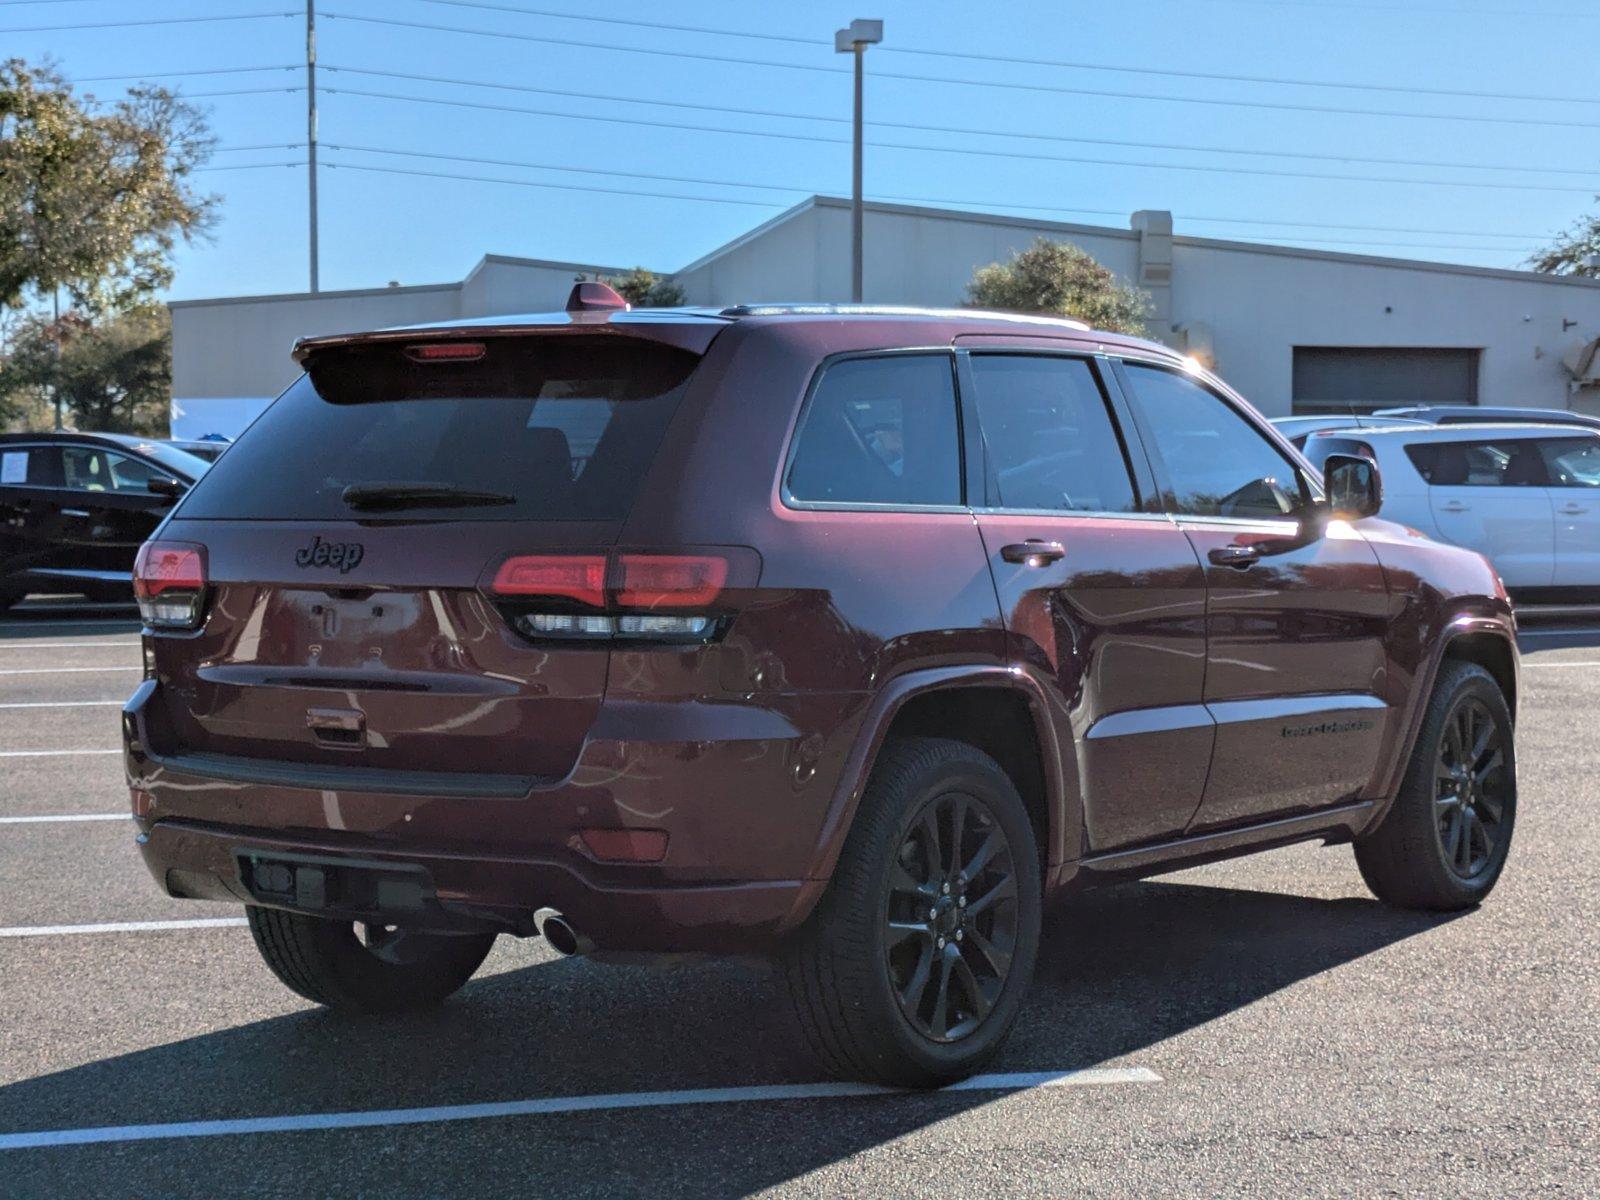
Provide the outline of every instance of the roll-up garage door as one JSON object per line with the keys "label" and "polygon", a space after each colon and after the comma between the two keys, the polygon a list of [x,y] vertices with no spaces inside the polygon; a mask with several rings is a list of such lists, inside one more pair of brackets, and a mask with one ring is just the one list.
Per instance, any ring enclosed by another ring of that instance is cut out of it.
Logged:
{"label": "roll-up garage door", "polygon": [[1294,347],[1293,355],[1293,413],[1302,414],[1366,412],[1381,408],[1409,405],[1477,404],[1479,349],[1425,348]]}

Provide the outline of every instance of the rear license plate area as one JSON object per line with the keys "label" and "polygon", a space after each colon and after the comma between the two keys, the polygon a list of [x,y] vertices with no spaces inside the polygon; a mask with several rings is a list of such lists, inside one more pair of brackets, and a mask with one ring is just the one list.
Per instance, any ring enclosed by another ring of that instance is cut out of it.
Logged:
{"label": "rear license plate area", "polygon": [[242,852],[237,855],[241,883],[253,899],[270,906],[349,917],[400,917],[420,915],[437,904],[432,880],[423,867],[325,857]]}

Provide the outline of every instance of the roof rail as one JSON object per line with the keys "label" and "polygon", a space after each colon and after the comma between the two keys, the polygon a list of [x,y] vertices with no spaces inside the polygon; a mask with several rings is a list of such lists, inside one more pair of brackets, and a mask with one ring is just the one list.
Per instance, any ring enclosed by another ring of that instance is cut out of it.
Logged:
{"label": "roof rail", "polygon": [[1092,326],[1078,319],[1040,314],[1011,313],[971,308],[943,308],[922,306],[817,302],[738,304],[721,309],[719,315],[730,318],[796,315],[868,315],[1036,322],[1088,331]]}

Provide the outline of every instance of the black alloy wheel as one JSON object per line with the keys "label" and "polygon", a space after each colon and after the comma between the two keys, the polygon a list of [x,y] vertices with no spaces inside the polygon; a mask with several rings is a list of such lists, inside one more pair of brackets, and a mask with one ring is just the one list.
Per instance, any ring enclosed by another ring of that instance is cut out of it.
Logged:
{"label": "black alloy wheel", "polygon": [[945,793],[930,802],[908,832],[896,855],[886,911],[885,968],[904,1017],[918,1033],[938,1043],[955,1042],[975,1030],[989,1014],[1005,985],[1015,951],[1018,930],[1017,877],[1006,833],[980,799],[959,793]]}
{"label": "black alloy wheel", "polygon": [[1447,719],[1439,744],[1435,774],[1435,819],[1446,864],[1458,877],[1470,880],[1484,871],[1492,859],[1502,832],[1508,783],[1506,754],[1503,732],[1482,700],[1469,695],[1463,698]]}

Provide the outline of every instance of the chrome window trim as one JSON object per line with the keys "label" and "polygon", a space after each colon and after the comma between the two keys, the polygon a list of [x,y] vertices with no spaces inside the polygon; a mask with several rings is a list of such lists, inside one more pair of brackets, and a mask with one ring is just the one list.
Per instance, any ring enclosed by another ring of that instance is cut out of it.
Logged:
{"label": "chrome window trim", "polygon": [[1012,516],[1063,519],[1135,520],[1174,523],[1172,516],[1164,512],[1157,513],[1092,510],[1076,510],[994,507],[974,507],[970,509],[974,514],[988,516]]}

